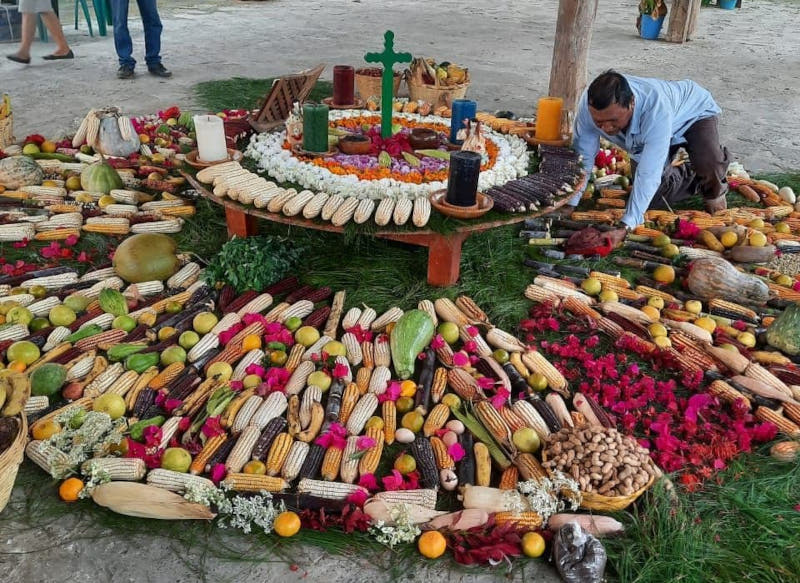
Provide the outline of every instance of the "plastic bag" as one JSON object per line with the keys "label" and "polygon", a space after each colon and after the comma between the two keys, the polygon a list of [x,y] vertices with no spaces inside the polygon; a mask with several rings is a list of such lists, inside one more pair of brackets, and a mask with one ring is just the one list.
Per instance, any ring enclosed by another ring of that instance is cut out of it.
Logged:
{"label": "plastic bag", "polygon": [[603,579],[607,558],[606,552],[601,542],[595,537],[585,532],[577,522],[569,522],[559,529],[554,538],[552,554],[558,571],[565,583],[601,583]]}

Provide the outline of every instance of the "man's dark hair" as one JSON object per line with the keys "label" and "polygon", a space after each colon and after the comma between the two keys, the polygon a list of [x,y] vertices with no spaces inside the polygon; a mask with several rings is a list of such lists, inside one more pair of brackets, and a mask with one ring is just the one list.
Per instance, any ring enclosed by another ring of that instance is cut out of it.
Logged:
{"label": "man's dark hair", "polygon": [[588,104],[595,109],[602,110],[615,103],[623,107],[629,107],[633,98],[633,93],[625,77],[613,70],[608,70],[593,80],[588,89]]}

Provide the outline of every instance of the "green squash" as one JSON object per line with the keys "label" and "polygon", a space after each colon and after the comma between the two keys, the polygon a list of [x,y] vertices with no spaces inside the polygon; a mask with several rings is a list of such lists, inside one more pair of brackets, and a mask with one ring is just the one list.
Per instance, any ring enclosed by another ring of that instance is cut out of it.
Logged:
{"label": "green squash", "polygon": [[37,185],[41,184],[44,178],[44,173],[41,167],[31,158],[27,156],[14,156],[0,160],[0,185],[4,186],[8,189],[13,190],[24,186]]}
{"label": "green squash", "polygon": [[66,380],[66,370],[64,366],[56,363],[45,363],[33,371],[30,375],[31,395],[36,396],[52,396],[58,393]]}
{"label": "green squash", "polygon": [[398,376],[402,381],[409,378],[413,375],[417,357],[429,344],[435,333],[435,327],[432,319],[427,313],[421,310],[411,310],[403,314],[395,324],[390,336],[390,348],[393,365]]}
{"label": "green squash", "polygon": [[109,194],[112,189],[122,189],[124,185],[121,178],[118,173],[105,159],[101,160],[90,165],[81,172],[81,188],[88,192]]}
{"label": "green squash", "polygon": [[786,308],[772,323],[766,330],[766,340],[769,345],[780,350],[789,355],[795,355],[800,354],[800,303],[793,303]]}

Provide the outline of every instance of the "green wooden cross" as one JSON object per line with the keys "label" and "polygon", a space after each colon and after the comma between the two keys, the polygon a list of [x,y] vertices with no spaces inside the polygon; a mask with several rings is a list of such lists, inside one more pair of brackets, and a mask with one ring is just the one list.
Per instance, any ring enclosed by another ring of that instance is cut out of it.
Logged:
{"label": "green wooden cross", "polygon": [[394,34],[390,29],[385,32],[384,52],[380,53],[369,53],[365,54],[365,61],[373,63],[381,63],[383,66],[381,96],[381,136],[385,139],[391,137],[392,131],[393,75],[393,65],[396,63],[406,63],[411,62],[413,56],[409,53],[400,53],[394,52],[393,44],[394,38]]}

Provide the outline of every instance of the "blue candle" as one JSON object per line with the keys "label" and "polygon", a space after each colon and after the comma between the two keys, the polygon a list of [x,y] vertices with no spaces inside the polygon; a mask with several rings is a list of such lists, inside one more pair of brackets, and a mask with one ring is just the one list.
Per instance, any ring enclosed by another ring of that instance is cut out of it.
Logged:
{"label": "blue candle", "polygon": [[462,144],[462,140],[457,140],[457,132],[464,127],[464,120],[475,118],[477,111],[477,104],[474,100],[459,99],[455,99],[452,104],[450,142],[458,145]]}
{"label": "blue candle", "polygon": [[452,205],[464,207],[470,207],[476,205],[478,182],[482,158],[480,154],[470,151],[456,151],[451,153],[446,198],[446,202]]}

